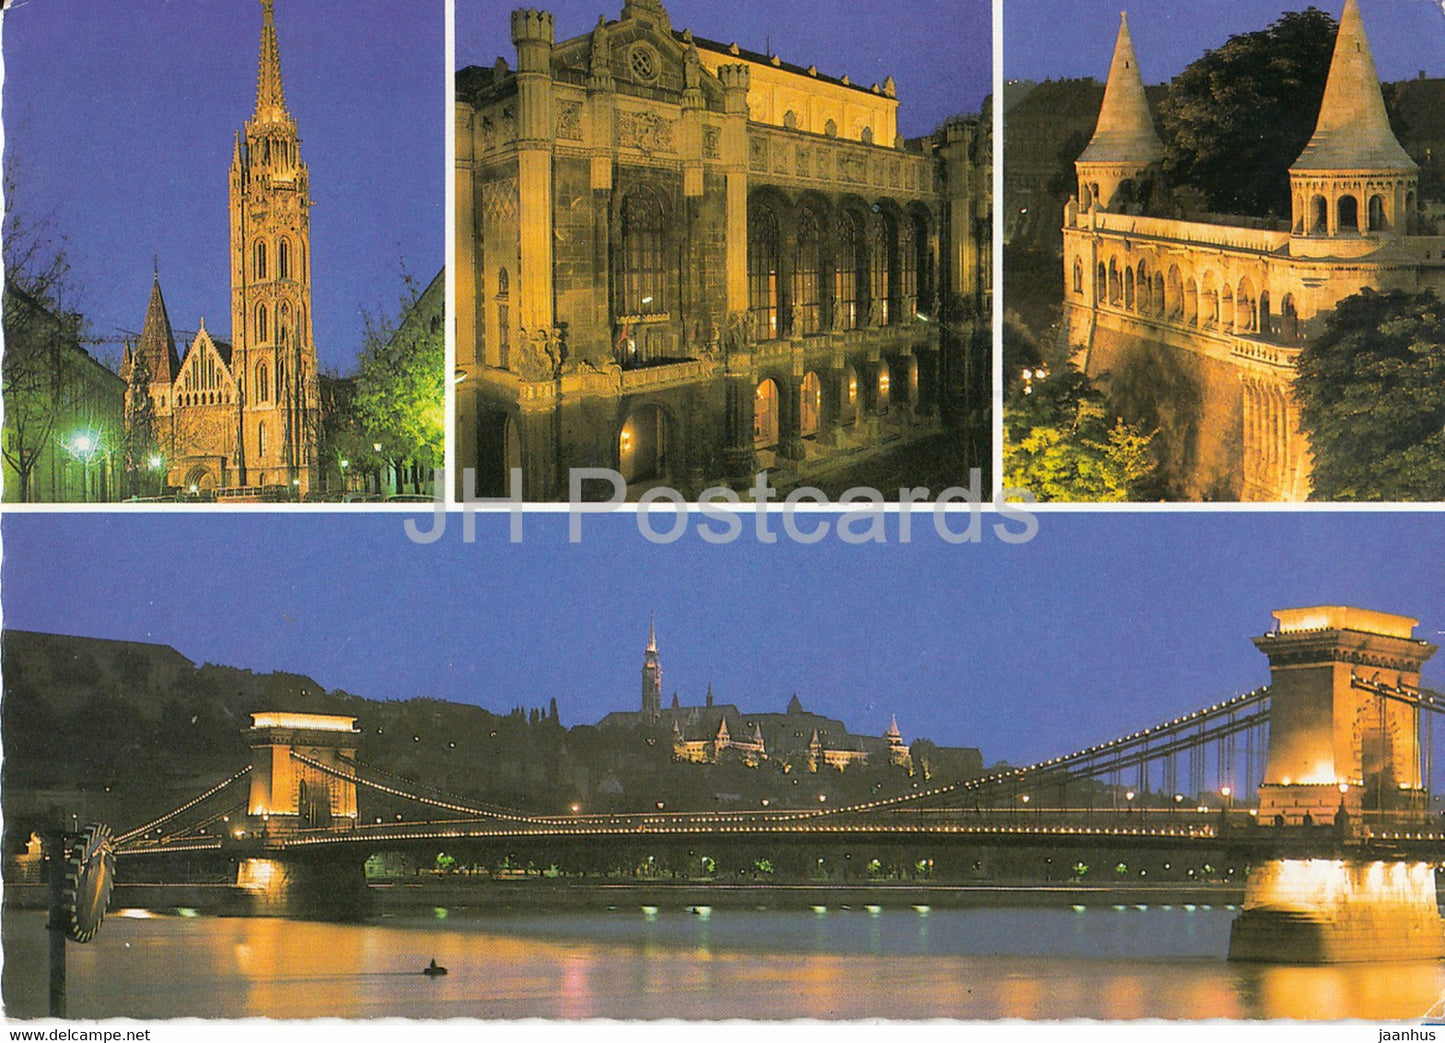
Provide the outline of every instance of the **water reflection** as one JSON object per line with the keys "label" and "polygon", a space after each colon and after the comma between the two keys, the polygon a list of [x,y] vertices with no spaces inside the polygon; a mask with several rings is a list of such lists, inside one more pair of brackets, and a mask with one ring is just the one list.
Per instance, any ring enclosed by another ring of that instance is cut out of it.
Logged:
{"label": "water reflection", "polygon": [[[710,916],[633,907],[589,914],[483,918],[454,910],[444,920],[427,913],[360,926],[254,919],[113,916],[92,945],[70,947],[70,1012],[73,1017],[374,1017],[783,1019],[788,1018],[1282,1018],[1383,1020],[1420,1017],[1445,995],[1445,963],[1295,968],[1227,964],[1224,959],[1231,913],[1223,909],[953,910],[829,910],[827,914],[714,910]],[[3,987],[6,1013],[19,1018],[45,1013],[43,913],[5,913]],[[425,978],[419,970],[433,957],[451,972],[444,978]]]}

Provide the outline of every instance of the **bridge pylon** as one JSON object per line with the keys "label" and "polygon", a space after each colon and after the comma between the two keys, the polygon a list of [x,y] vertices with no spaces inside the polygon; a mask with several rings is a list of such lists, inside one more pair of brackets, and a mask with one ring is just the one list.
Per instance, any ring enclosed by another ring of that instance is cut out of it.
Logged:
{"label": "bridge pylon", "polygon": [[1259,792],[1259,822],[1289,826],[1331,824],[1342,811],[1357,828],[1365,813],[1413,812],[1423,809],[1426,793],[1421,768],[1418,708],[1365,692],[1352,684],[1353,675],[1387,686],[1418,686],[1421,667],[1437,650],[1437,646],[1412,637],[1418,619],[1344,606],[1276,610],[1277,629],[1253,641],[1269,657],[1272,679],[1268,758]]}
{"label": "bridge pylon", "polygon": [[[254,757],[248,811],[254,836],[279,837],[305,829],[353,828],[357,817],[356,784],[343,776],[354,776],[356,753],[360,737],[354,717],[301,713],[271,712],[254,714],[249,738]],[[292,753],[333,770],[323,771],[300,759]]]}

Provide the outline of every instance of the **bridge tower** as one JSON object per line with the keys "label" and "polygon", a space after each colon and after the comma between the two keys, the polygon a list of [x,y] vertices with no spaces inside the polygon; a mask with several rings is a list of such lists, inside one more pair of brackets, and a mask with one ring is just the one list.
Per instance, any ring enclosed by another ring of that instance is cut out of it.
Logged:
{"label": "bridge tower", "polygon": [[1352,676],[1388,686],[1418,686],[1421,667],[1438,648],[1412,636],[1416,619],[1344,606],[1324,606],[1275,611],[1276,630],[1254,640],[1257,647],[1268,656],[1272,675],[1269,750],[1259,795],[1261,824],[1330,824],[1341,809],[1358,825],[1365,813],[1414,811],[1424,807],[1418,708],[1352,686]]}
{"label": "bridge tower", "polygon": [[1355,686],[1356,678],[1386,687],[1417,686],[1422,665],[1438,648],[1413,636],[1416,619],[1344,606],[1320,606],[1276,611],[1277,629],[1254,642],[1268,656],[1272,673],[1269,752],[1260,793],[1259,826],[1272,829],[1299,853],[1250,866],[1242,912],[1232,925],[1229,955],[1232,960],[1302,963],[1429,960],[1445,958],[1445,926],[1438,909],[1434,869],[1426,862],[1387,861],[1359,846],[1372,826],[1388,826],[1391,815],[1418,812],[1424,805],[1417,707]]}
{"label": "bridge tower", "polygon": [[[360,735],[353,717],[301,713],[269,712],[254,714],[249,736],[253,757],[248,811],[253,820],[253,828],[272,836],[305,829],[355,826],[357,811],[356,784],[337,775],[354,776],[354,763]],[[327,766],[329,772],[304,761]]]}

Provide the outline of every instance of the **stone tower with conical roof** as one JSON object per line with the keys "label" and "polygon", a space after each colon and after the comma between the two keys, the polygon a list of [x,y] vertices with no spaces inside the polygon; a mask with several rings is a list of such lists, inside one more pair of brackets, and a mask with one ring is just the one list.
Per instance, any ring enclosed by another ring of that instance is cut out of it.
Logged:
{"label": "stone tower with conical roof", "polygon": [[123,355],[120,373],[121,378],[128,381],[137,357],[143,357],[151,375],[151,385],[162,385],[154,392],[159,395],[166,394],[181,366],[173,332],[164,301],[157,270],[154,279],[141,335],[138,341],[128,344]]}
{"label": "stone tower with conical roof", "polygon": [[1340,250],[1339,239],[1365,238],[1412,233],[1418,186],[1418,168],[1398,142],[1389,123],[1372,54],[1356,0],[1347,0],[1341,19],[1323,100],[1314,135],[1290,170],[1294,235],[1336,240],[1325,248],[1332,256]]}
{"label": "stone tower with conical roof", "polygon": [[649,640],[644,656],[644,664],[642,670],[642,701],[641,712],[644,722],[655,723],[661,719],[661,684],[662,676],[659,653],[656,640],[655,619],[650,626]]}
{"label": "stone tower with conical roof", "polygon": [[1097,207],[1107,211],[1121,209],[1120,189],[1132,184],[1149,166],[1163,159],[1164,150],[1152,118],[1125,14],[1120,15],[1120,25],[1096,130],[1089,144],[1076,162],[1079,208],[1085,211]]}
{"label": "stone tower with conical roof", "polygon": [[230,173],[230,200],[233,366],[239,390],[234,484],[245,486],[286,486],[303,497],[316,481],[319,432],[319,396],[310,293],[309,173],[300,156],[297,124],[286,108],[272,0],[261,0],[263,19],[255,110],[236,139]]}

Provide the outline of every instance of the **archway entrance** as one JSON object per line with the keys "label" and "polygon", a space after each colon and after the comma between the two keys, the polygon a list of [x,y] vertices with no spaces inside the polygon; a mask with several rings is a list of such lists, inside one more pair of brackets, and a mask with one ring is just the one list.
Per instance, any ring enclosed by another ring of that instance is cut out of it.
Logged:
{"label": "archway entrance", "polygon": [[806,438],[816,436],[818,432],[821,410],[821,381],[816,373],[808,372],[803,381],[801,391],[800,416],[800,437]]}
{"label": "archway entrance", "polygon": [[660,407],[645,404],[630,412],[620,429],[618,442],[619,458],[619,472],[627,482],[644,482],[665,479],[667,474],[668,421]]}
{"label": "archway entrance", "polygon": [[779,442],[779,396],[777,384],[771,379],[765,379],[756,389],[754,407],[754,448],[774,448]]}

